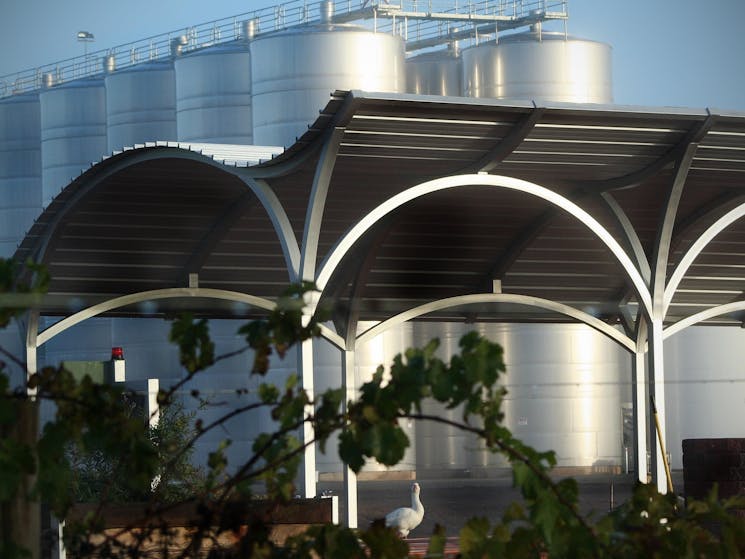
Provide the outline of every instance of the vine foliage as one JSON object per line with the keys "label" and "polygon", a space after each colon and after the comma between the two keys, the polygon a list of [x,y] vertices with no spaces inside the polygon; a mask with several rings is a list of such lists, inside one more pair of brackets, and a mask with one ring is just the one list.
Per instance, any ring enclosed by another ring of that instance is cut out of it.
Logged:
{"label": "vine foliage", "polygon": [[[152,538],[156,536],[161,556],[259,557],[266,558],[407,558],[408,544],[378,522],[358,531],[331,524],[317,525],[279,545],[272,538],[266,519],[233,504],[257,500],[280,504],[292,501],[305,446],[318,443],[325,452],[333,434],[338,434],[337,455],[357,473],[369,459],[391,466],[400,462],[410,442],[402,426],[407,420],[428,421],[459,428],[477,436],[489,451],[504,456],[511,465],[514,485],[521,491],[522,501],[507,507],[500,518],[473,517],[458,534],[463,558],[503,557],[600,558],[660,557],[739,557],[745,554],[745,525],[739,512],[745,507],[743,498],[719,500],[715,488],[706,500],[682,502],[674,495],[660,495],[652,485],[639,484],[628,501],[610,513],[590,517],[579,513],[577,482],[571,478],[555,481],[550,474],[557,461],[554,452],[538,452],[515,437],[505,425],[502,407],[506,393],[501,379],[505,373],[502,347],[473,332],[460,339],[460,351],[448,361],[437,358],[438,340],[407,350],[385,368],[381,365],[349,403],[342,388],[331,388],[311,398],[293,374],[280,386],[266,379],[273,358],[283,358],[292,347],[320,334],[323,312],[307,320],[302,312],[312,284],[292,285],[278,300],[276,309],[263,319],[250,322],[239,330],[254,357],[251,373],[258,381],[257,391],[237,390],[246,400],[210,422],[190,422],[182,416],[177,437],[157,438],[133,415],[122,388],[76,379],[62,367],[45,367],[30,378],[22,390],[11,389],[5,360],[0,365],[0,509],[2,537],[0,557],[20,557],[35,554],[34,537],[19,537],[10,516],[18,507],[43,501],[66,525],[67,550],[76,557],[138,557],[153,553]],[[222,440],[211,453],[204,473],[185,476],[200,482],[174,490],[163,474],[186,466],[195,443],[236,416],[269,413],[274,428],[256,437],[250,454],[237,464],[228,461],[229,440]],[[157,396],[161,407],[178,411],[178,393],[189,381],[226,356],[216,356],[207,321],[186,314],[173,322],[170,338],[179,348],[183,379]],[[0,326],[4,327],[34,305],[44,291],[48,279],[39,267],[31,278],[21,279],[15,262],[0,259]],[[67,518],[79,493],[80,455],[94,456],[110,473],[89,486],[98,508],[80,520]],[[112,532],[103,526],[100,513],[109,502],[136,497],[146,501],[144,521]],[[53,402],[56,415],[33,436],[23,435],[17,426],[27,421],[40,401]],[[167,511],[186,504],[198,513],[186,540],[163,520]],[[457,421],[426,413],[422,404],[427,398],[462,413]],[[444,550],[446,528],[438,525],[431,536],[428,553],[435,558]],[[306,422],[313,426],[314,439],[304,441],[300,435]],[[2,349],[4,358],[22,365],[23,360]],[[221,535],[233,534],[230,546],[222,545]],[[193,390],[190,396],[209,406],[201,394]],[[177,552],[170,546],[176,538],[182,543]]]}

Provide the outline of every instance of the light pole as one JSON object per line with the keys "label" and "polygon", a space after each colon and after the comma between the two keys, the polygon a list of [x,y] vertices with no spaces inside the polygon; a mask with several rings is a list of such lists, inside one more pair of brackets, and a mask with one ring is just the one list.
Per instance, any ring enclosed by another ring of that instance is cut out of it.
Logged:
{"label": "light pole", "polygon": [[94,41],[94,35],[87,31],[77,31],[77,40],[84,43],[84,55],[87,60],[87,43]]}

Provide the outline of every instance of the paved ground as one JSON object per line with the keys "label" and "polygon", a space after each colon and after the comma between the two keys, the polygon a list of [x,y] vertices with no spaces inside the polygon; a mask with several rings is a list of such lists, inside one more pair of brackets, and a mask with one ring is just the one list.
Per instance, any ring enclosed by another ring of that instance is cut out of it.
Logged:
{"label": "paved ground", "polygon": [[[493,522],[500,518],[506,507],[512,502],[519,499],[519,494],[512,486],[511,477],[504,477],[481,479],[418,479],[421,486],[421,499],[425,508],[425,515],[422,524],[411,533],[411,537],[428,537],[436,523],[446,526],[448,536],[455,536],[470,517],[485,516]],[[613,506],[618,506],[630,497],[635,479],[633,475],[591,475],[575,476],[579,484],[581,511],[586,514],[603,514]],[[358,518],[360,527],[367,526],[373,519],[383,517],[388,512],[400,506],[410,506],[410,481],[397,481],[360,481],[358,485]],[[319,491],[329,490],[340,497],[340,519],[344,519],[344,506],[341,483],[324,482],[319,484]],[[674,476],[676,493],[682,493],[682,474]]]}

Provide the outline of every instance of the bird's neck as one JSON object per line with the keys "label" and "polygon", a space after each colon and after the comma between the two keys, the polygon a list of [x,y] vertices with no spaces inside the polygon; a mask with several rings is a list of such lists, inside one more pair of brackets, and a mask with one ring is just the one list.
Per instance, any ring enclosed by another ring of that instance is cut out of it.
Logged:
{"label": "bird's neck", "polygon": [[424,508],[422,504],[418,494],[414,493],[412,493],[412,509],[418,512],[423,512]]}

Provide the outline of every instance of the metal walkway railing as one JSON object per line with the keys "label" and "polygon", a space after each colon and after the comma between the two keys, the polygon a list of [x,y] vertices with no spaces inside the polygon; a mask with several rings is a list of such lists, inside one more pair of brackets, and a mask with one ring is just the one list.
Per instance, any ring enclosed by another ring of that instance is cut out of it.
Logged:
{"label": "metal walkway railing", "polygon": [[0,97],[15,95],[69,81],[98,75],[144,62],[162,59],[221,43],[242,40],[285,29],[320,23],[322,8],[334,12],[329,21],[335,23],[356,23],[378,32],[399,34],[405,39],[408,52],[435,47],[452,41],[469,39],[478,41],[502,31],[513,29],[548,20],[567,20],[567,0],[334,0],[310,2],[306,0],[292,0],[284,3],[196,25],[182,30],[166,33],[0,77]]}

